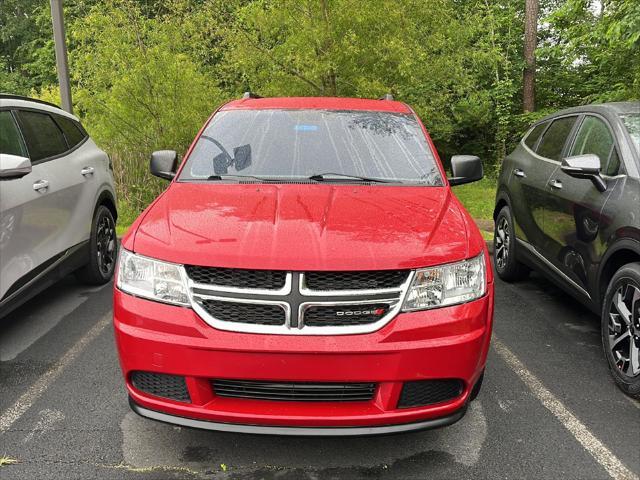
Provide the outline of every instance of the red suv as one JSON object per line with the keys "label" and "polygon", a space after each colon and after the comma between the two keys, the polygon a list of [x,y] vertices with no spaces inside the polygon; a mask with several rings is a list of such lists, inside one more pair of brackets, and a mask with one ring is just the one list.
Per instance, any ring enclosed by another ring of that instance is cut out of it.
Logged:
{"label": "red suv", "polygon": [[118,350],[132,409],[143,416],[179,425],[225,431],[303,435],[358,435],[398,432],[448,425],[460,419],[481,385],[491,333],[493,313],[493,280],[486,245],[473,221],[450,190],[450,186],[482,178],[481,160],[472,156],[452,157],[453,177],[448,180],[427,131],[409,106],[386,97],[380,100],[336,98],[260,98],[246,93],[243,99],[228,103],[213,114],[196,138],[179,169],[175,151],[154,152],[150,170],[172,183],[140,216],[123,239],[114,298],[114,321]]}

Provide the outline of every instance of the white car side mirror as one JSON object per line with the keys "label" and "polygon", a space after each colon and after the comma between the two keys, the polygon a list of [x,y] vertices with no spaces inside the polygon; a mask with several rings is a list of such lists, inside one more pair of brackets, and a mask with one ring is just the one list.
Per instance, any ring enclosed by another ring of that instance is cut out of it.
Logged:
{"label": "white car side mirror", "polygon": [[31,162],[29,158],[15,155],[5,154],[0,154],[0,179],[10,180],[11,179],[17,179],[29,174],[32,170]]}

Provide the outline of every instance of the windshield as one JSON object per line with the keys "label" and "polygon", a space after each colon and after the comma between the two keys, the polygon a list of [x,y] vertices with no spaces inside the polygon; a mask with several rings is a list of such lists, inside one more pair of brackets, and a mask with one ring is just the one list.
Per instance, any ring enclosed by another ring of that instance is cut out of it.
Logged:
{"label": "windshield", "polygon": [[183,181],[222,180],[227,174],[229,179],[236,180],[246,176],[250,180],[305,180],[312,176],[320,176],[341,182],[358,181],[358,177],[404,183],[439,186],[443,184],[433,153],[417,120],[414,115],[372,111],[298,110],[266,109],[262,110],[238,110],[222,111],[216,114],[197,142],[179,178]]}
{"label": "windshield", "polygon": [[640,156],[640,114],[629,114],[625,115],[620,115],[630,135],[637,152]]}

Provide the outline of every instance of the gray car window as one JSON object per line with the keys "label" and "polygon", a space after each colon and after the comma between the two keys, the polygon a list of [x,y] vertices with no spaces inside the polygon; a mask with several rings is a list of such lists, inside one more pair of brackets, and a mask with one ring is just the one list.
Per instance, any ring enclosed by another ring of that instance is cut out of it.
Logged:
{"label": "gray car window", "polygon": [[55,115],[56,122],[63,132],[67,141],[69,148],[73,148],[82,141],[85,137],[84,133],[83,133],[74,121],[66,117],[59,115]]}
{"label": "gray car window", "polygon": [[563,149],[567,139],[575,123],[577,116],[572,116],[570,117],[564,117],[553,121],[551,125],[544,134],[537,149],[537,153],[541,156],[557,161],[560,161]]}
{"label": "gray car window", "polygon": [[604,121],[594,116],[586,116],[581,125],[572,148],[569,155],[594,154],[598,156],[601,162],[601,171],[609,175],[616,175],[619,167],[619,162],[616,162],[617,154],[613,162],[609,162],[610,155],[614,146],[614,139],[608,126]]}
{"label": "gray car window", "polygon": [[218,112],[198,140],[180,176],[180,180],[205,180],[220,172],[237,175],[249,175],[269,179],[304,179],[314,174],[332,173],[435,186],[442,186],[443,182],[432,151],[420,125],[414,115],[374,111],[344,111],[309,109],[263,109],[259,110],[234,110]]}
{"label": "gray car window", "polygon": [[31,160],[35,162],[64,153],[68,148],[62,132],[58,127],[50,115],[43,113],[28,111],[19,111],[20,122]]}
{"label": "gray car window", "polygon": [[622,119],[630,135],[634,145],[639,155],[640,155],[640,114],[627,114],[621,116]]}
{"label": "gray car window", "polygon": [[0,153],[21,156],[26,156],[27,154],[26,150],[22,141],[20,133],[12,115],[10,111],[0,111]]}
{"label": "gray car window", "polygon": [[531,130],[524,140],[526,145],[531,149],[535,151],[535,146],[538,140],[548,124],[548,122],[543,122]]}

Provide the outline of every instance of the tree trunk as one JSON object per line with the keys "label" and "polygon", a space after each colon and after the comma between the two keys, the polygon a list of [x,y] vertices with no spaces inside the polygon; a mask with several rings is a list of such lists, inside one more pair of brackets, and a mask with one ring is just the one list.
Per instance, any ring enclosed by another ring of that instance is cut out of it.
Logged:
{"label": "tree trunk", "polygon": [[524,45],[524,59],[525,65],[523,73],[523,108],[524,112],[531,112],[535,110],[535,78],[536,70],[535,53],[537,42],[537,25],[539,9],[539,4],[538,0],[525,0],[525,22]]}
{"label": "tree trunk", "polygon": [[[331,55],[331,50],[333,41],[332,36],[329,9],[329,4],[328,0],[321,0],[321,4],[322,16],[324,24],[324,38],[322,44],[320,55],[323,58]],[[337,76],[335,71],[331,66],[323,77],[324,95],[337,96]]]}

